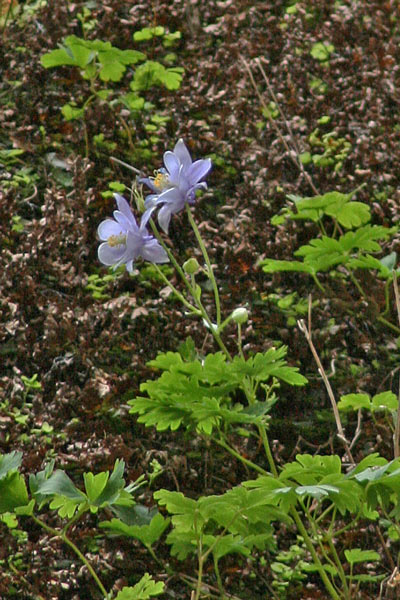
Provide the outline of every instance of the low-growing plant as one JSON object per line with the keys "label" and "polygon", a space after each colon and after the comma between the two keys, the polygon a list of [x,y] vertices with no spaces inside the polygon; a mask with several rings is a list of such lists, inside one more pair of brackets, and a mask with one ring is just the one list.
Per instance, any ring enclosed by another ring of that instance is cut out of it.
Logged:
{"label": "low-growing plant", "polygon": [[317,224],[322,237],[314,238],[293,253],[302,260],[281,260],[269,258],[262,259],[259,264],[266,273],[283,272],[293,272],[306,273],[312,277],[318,289],[325,295],[329,295],[329,289],[320,279],[322,272],[345,282],[350,281],[362,299],[374,303],[375,289],[372,294],[362,285],[362,278],[358,276],[364,269],[376,274],[375,281],[382,279],[385,299],[385,308],[376,316],[379,321],[396,332],[400,332],[398,326],[386,319],[390,306],[389,290],[393,280],[393,274],[396,268],[397,256],[395,251],[385,255],[383,243],[389,241],[398,231],[398,226],[388,227],[370,224],[371,218],[370,205],[352,200],[355,192],[345,194],[338,192],[329,192],[324,195],[304,198],[291,195],[287,198],[293,203],[291,208],[285,207],[280,214],[273,217],[271,223],[277,226],[283,225],[287,219],[311,221]]}
{"label": "low-growing plant", "polygon": [[[178,90],[181,84],[183,68],[174,66],[168,66],[172,59],[170,54],[163,59],[167,66],[158,61],[147,60],[144,53],[133,49],[121,50],[110,43],[99,40],[90,40],[72,35],[65,38],[61,47],[43,55],[41,59],[42,66],[46,68],[65,67],[73,67],[77,68],[83,79],[88,82],[88,91],[87,96],[83,103],[78,105],[74,100],[63,105],[61,110],[64,117],[67,121],[80,120],[85,124],[85,113],[90,104],[94,101],[103,101],[108,103],[112,109],[116,103],[122,104],[128,108],[134,116],[146,109],[153,108],[153,104],[147,106],[143,93],[155,86],[165,87],[169,90]],[[135,66],[130,84],[131,92],[123,94],[119,93],[110,84],[120,82],[127,69]],[[162,35],[167,46],[179,36],[179,32],[167,34],[162,27]],[[81,19],[83,27],[86,32],[93,28],[90,24],[89,15],[82,12]],[[118,112],[117,115],[127,135],[128,139],[133,147],[129,126]],[[98,136],[94,141],[97,145],[106,144],[107,150],[112,150],[109,142]],[[138,38],[138,34],[145,35],[147,28],[134,34],[134,40],[149,39],[145,37]],[[85,129],[86,154],[89,154],[89,141]]]}
{"label": "low-growing plant", "polygon": [[[98,226],[98,258],[105,266],[134,273],[137,261],[142,258],[193,320],[197,318],[206,338],[214,339],[215,351],[198,350],[190,337],[174,351],[162,352],[147,364],[157,375],[140,385],[140,391],[127,402],[139,422],[160,432],[182,430],[187,439],[198,438],[241,464],[248,477],[223,493],[189,497],[178,491],[159,489],[152,494],[160,509],[149,510],[136,504],[135,493],[144,482],[143,476],[127,487],[123,478],[124,464],[117,459],[112,473],[85,473],[79,488],[63,470],[54,470],[54,461],[29,478],[29,489],[19,469],[21,454],[13,453],[0,457],[0,511],[7,521],[28,518],[69,546],[91,573],[103,597],[110,598],[102,582],[71,537],[72,527],[87,513],[97,514],[105,508],[113,516],[98,524],[102,531],[140,541],[160,567],[171,574],[171,566],[161,560],[154,546],[163,535],[175,561],[197,560],[196,578],[183,577],[192,588],[192,600],[201,600],[211,568],[220,598],[227,598],[221,566],[228,555],[247,558],[269,553],[275,597],[284,598],[290,586],[297,588],[309,573],[318,578],[332,600],[358,599],[362,591],[371,589],[374,596],[385,575],[378,549],[361,548],[363,529],[378,532],[385,543],[380,524],[385,521],[385,535],[392,540],[400,531],[399,514],[400,476],[398,399],[389,390],[371,397],[365,394],[349,394],[336,401],[312,341],[310,327],[301,319],[297,322],[308,342],[329,395],[336,426],[336,438],[330,453],[301,453],[278,465],[270,443],[270,420],[284,392],[292,386],[307,386],[307,379],[287,360],[288,348],[278,342],[261,352],[253,352],[244,345],[244,333],[252,313],[242,305],[225,314],[214,269],[193,214],[199,190],[206,188],[205,179],[211,168],[210,158],[193,161],[182,139],[173,150],[164,154],[164,165],[152,177],[140,178],[134,191],[139,225],[128,202],[116,192],[117,211]],[[319,274],[334,271],[347,276],[362,293],[355,274],[358,269],[375,269],[386,281],[396,281],[392,268],[373,255],[382,251],[381,244],[398,230],[370,224],[370,207],[352,199],[354,194],[329,193],[311,198],[290,197],[294,205],[273,220],[279,226],[287,219],[310,220],[321,229],[321,237],[313,239],[295,254],[303,259],[295,262],[265,259],[260,263],[265,272],[297,271],[311,275],[321,291],[326,290]],[[353,455],[359,432],[358,428],[350,443],[340,417],[347,411],[368,411],[374,417],[378,411],[392,419],[395,457],[391,460],[374,451],[356,461]],[[166,236],[175,213],[185,212],[198,248],[181,266],[153,219],[157,211],[157,223]],[[161,593],[164,586],[146,574],[136,586],[124,588],[114,600],[137,600]],[[234,442],[244,435],[255,439],[261,452],[255,460],[243,453]],[[285,553],[278,545],[282,526],[292,534],[293,544]],[[45,509],[56,512],[63,525],[58,528],[49,525],[40,515]],[[151,194],[144,199],[142,185],[149,187]]]}

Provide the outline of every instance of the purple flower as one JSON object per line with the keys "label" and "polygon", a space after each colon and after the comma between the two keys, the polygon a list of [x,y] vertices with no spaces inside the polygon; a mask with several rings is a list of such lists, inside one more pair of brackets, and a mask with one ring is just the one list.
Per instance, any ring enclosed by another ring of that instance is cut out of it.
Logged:
{"label": "purple flower", "polygon": [[158,215],[158,223],[167,234],[171,216],[184,208],[185,203],[195,204],[196,189],[206,189],[207,185],[203,180],[212,167],[211,159],[201,159],[193,162],[184,141],[180,138],[176,144],[173,152],[167,151],[164,155],[164,167],[159,170],[156,176],[139,180],[147,185],[154,193],[147,197],[145,201],[145,211],[142,218],[142,222],[146,223],[157,206],[162,205],[161,209]]}
{"label": "purple flower", "polygon": [[107,219],[100,223],[98,230],[98,236],[103,243],[98,247],[98,258],[105,265],[109,266],[114,265],[115,267],[124,264],[129,272],[133,272],[133,263],[137,258],[141,257],[145,260],[155,263],[163,263],[169,261],[166,251],[162,247],[154,237],[148,233],[144,223],[138,226],[127,201],[123,197],[118,194],[114,194],[117,203],[118,209],[113,212],[114,219]]}

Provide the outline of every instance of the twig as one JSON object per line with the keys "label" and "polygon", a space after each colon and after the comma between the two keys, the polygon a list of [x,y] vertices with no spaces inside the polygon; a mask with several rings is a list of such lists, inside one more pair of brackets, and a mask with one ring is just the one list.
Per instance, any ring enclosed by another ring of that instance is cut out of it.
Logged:
{"label": "twig", "polygon": [[110,160],[123,166],[133,171],[137,174],[140,175],[142,174],[141,171],[132,166],[127,163],[120,160],[115,157],[111,156],[110,159]]}
{"label": "twig", "polygon": [[[398,400],[397,415],[394,434],[393,436],[394,450],[394,457],[397,458],[400,456],[399,442],[400,434],[400,374],[399,377],[399,385]],[[396,306],[399,323],[400,325],[400,297],[397,279],[397,274],[393,269],[393,284],[395,295]]]}
{"label": "twig", "polygon": [[355,465],[354,457],[353,459],[350,448],[343,429],[335,397],[334,396],[332,388],[321,362],[312,340],[311,314],[312,299],[310,294],[309,296],[308,324],[308,328],[303,319],[298,320],[297,323],[300,330],[305,336],[318,368],[318,371],[324,383],[330,399],[336,423],[338,433],[338,437],[342,442],[345,448],[348,459],[352,465]]}

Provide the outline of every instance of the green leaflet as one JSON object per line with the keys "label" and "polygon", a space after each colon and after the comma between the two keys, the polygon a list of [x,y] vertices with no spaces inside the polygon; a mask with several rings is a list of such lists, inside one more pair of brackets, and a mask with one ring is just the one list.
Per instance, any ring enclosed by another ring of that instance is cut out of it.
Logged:
{"label": "green leaflet", "polygon": [[99,40],[90,41],[79,38],[75,36],[69,36],[63,41],[63,46],[59,49],[54,50],[42,56],[41,63],[45,68],[52,68],[62,66],[74,66],[83,70],[85,78],[92,78],[98,70],[101,81],[119,81],[122,77],[126,69],[127,65],[134,64],[145,59],[145,55],[135,50],[121,50],[112,46],[110,42],[103,42]]}
{"label": "green leaflet", "polygon": [[344,227],[348,229],[361,226],[369,222],[371,217],[370,212],[370,208],[367,204],[350,200],[355,192],[345,194],[335,191],[312,197],[301,197],[294,195],[287,196],[295,205],[296,213],[286,207],[281,215],[273,216],[272,224],[277,225],[281,224],[288,218],[295,220],[310,220],[316,222],[320,221],[325,215],[335,219]]}
{"label": "green leaflet", "polygon": [[148,364],[164,371],[158,379],[145,382],[140,387],[141,392],[146,392],[148,396],[140,396],[127,402],[131,407],[130,413],[140,414],[138,420],[148,426],[154,426],[160,431],[168,429],[175,430],[181,426],[210,435],[215,427],[219,427],[223,423],[254,423],[264,414],[268,412],[270,405],[265,403],[265,411],[260,401],[247,407],[234,401],[234,397],[239,389],[246,393],[246,385],[256,388],[262,382],[267,382],[275,377],[291,385],[304,385],[307,380],[299,373],[297,368],[288,366],[285,359],[287,347],[277,349],[273,348],[264,353],[258,353],[246,360],[237,356],[229,363],[222,352],[207,355],[204,360],[184,360],[179,353],[168,352],[160,355]]}
{"label": "green leaflet", "polygon": [[117,595],[114,600],[147,600],[153,596],[156,596],[160,594],[164,591],[164,582],[155,582],[147,572],[134,587],[124,587]]}

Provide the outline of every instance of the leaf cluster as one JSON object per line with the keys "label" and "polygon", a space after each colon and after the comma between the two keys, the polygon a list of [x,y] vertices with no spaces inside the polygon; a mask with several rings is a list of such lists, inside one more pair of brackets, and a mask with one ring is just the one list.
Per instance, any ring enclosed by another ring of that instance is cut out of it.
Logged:
{"label": "leaf cluster", "polygon": [[[148,396],[140,396],[127,402],[131,407],[130,412],[139,414],[139,421],[160,431],[168,429],[175,430],[181,426],[209,435],[215,427],[219,428],[222,424],[245,423],[256,423],[269,409],[269,401],[257,402],[254,397],[261,383],[266,384],[279,379],[291,385],[304,385],[306,380],[295,367],[288,366],[284,358],[287,350],[284,346],[278,349],[272,348],[247,359],[237,355],[230,363],[222,352],[207,355],[204,360],[197,359],[185,360],[180,353],[170,352],[159,354],[156,359],[147,364],[163,371],[158,379],[141,384],[140,390]],[[240,390],[243,396],[249,400],[249,389],[252,397],[247,406],[234,400]]]}

